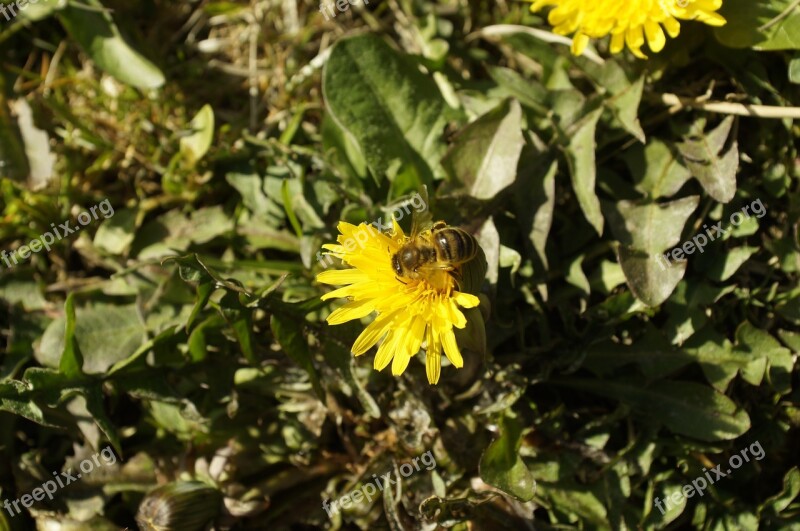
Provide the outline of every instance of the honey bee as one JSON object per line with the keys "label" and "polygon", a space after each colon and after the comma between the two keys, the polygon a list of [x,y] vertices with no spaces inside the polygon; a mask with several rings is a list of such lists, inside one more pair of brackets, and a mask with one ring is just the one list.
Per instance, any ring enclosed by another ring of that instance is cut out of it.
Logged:
{"label": "honey bee", "polygon": [[416,280],[425,277],[426,273],[438,270],[448,272],[458,280],[460,275],[460,267],[474,258],[478,252],[478,245],[474,237],[462,229],[449,226],[441,221],[434,223],[429,230],[422,230],[415,216],[410,238],[391,258],[392,267],[401,283],[403,278]]}

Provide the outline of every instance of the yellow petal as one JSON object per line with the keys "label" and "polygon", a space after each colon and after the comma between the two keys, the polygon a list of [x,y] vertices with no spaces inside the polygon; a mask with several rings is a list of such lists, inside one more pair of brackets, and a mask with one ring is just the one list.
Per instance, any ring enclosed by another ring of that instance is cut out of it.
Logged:
{"label": "yellow petal", "polygon": [[406,369],[408,365],[411,358],[404,353],[397,352],[394,357],[392,364],[392,373],[394,376],[398,376],[402,374]]}
{"label": "yellow petal", "polygon": [[455,367],[459,368],[463,367],[463,359],[459,349],[452,329],[448,329],[442,333],[442,342],[446,356]]}
{"label": "yellow petal", "polygon": [[437,384],[439,380],[441,371],[441,359],[440,355],[436,354],[430,354],[430,353],[426,355],[426,372],[428,379],[429,383],[433,385]]}
{"label": "yellow petal", "polygon": [[354,284],[367,281],[370,278],[363,272],[356,269],[345,269],[341,270],[327,270],[318,274],[316,278],[317,282],[332,285],[339,285]]}
{"label": "yellow petal", "polygon": [[361,333],[353,345],[351,350],[354,355],[358,356],[364,353],[374,346],[380,339],[391,330],[391,324],[396,312],[380,315],[369,325]]}
{"label": "yellow petal", "polygon": [[626,44],[635,56],[642,59],[646,59],[646,56],[640,51],[644,43],[643,27],[639,26],[630,28],[626,33]]}
{"label": "yellow petal", "polygon": [[331,325],[341,324],[353,320],[360,319],[375,311],[374,300],[370,299],[350,302],[335,310],[327,317],[326,321]]}
{"label": "yellow petal", "polygon": [[468,293],[456,292],[452,295],[458,305],[464,308],[468,308],[477,307],[480,303],[480,299],[476,296]]}
{"label": "yellow petal", "polygon": [[374,361],[374,370],[381,371],[386,367],[392,359],[395,352],[394,350],[395,344],[398,334],[393,330],[388,334],[379,348]]}
{"label": "yellow petal", "polygon": [[665,35],[660,25],[655,22],[649,21],[645,23],[645,33],[650,49],[654,52],[659,52],[664,48],[666,41]]}
{"label": "yellow petal", "polygon": [[438,383],[440,377],[441,367],[441,356],[438,341],[439,339],[432,327],[429,327],[427,334],[428,350],[426,354],[426,371],[429,383],[434,384]]}
{"label": "yellow petal", "polygon": [[625,33],[623,32],[612,34],[610,46],[610,50],[612,54],[616,54],[622,51],[624,47],[625,43]]}
{"label": "yellow petal", "polygon": [[577,56],[582,55],[586,48],[589,42],[589,37],[582,33],[577,33],[573,38],[571,49],[572,53]]}
{"label": "yellow petal", "polygon": [[718,27],[726,24],[726,19],[720,15],[716,13],[704,13],[696,19],[708,25],[714,26]]}
{"label": "yellow petal", "polygon": [[670,37],[674,38],[678,36],[680,32],[680,25],[679,21],[672,17],[670,17],[662,22]]}
{"label": "yellow petal", "polygon": [[393,215],[392,220],[392,231],[393,239],[396,240],[404,239],[406,236],[402,228],[397,221]]}

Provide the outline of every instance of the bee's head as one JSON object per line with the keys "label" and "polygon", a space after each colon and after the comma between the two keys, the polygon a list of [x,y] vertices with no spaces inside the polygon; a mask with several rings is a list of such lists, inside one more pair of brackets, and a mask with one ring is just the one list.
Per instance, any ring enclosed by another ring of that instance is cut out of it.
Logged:
{"label": "bee's head", "polygon": [[399,275],[403,275],[403,270],[410,271],[416,268],[420,259],[420,251],[414,246],[409,245],[402,248],[392,256],[392,266],[395,272]]}
{"label": "bee's head", "polygon": [[400,260],[405,268],[411,270],[415,269],[419,262],[420,256],[420,252],[416,247],[412,246],[407,246],[400,250]]}

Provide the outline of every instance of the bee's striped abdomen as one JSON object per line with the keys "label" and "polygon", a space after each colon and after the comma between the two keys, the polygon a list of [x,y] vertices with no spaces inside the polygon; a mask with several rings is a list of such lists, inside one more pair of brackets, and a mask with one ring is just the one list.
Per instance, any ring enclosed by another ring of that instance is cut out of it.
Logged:
{"label": "bee's striped abdomen", "polygon": [[477,245],[474,239],[471,235],[460,229],[449,227],[435,231],[434,236],[435,248],[436,246],[439,261],[447,262],[451,262],[455,264],[467,262],[473,258],[477,253]]}

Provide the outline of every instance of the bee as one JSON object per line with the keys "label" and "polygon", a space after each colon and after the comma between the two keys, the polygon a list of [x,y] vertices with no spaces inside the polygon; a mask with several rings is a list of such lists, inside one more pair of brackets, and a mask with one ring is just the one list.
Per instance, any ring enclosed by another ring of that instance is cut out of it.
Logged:
{"label": "bee", "polygon": [[462,229],[449,226],[441,221],[434,223],[429,230],[421,230],[421,226],[415,216],[410,238],[391,258],[392,267],[401,283],[403,278],[417,280],[434,271],[446,271],[459,280],[461,266],[474,258],[478,252],[478,245],[474,237]]}

